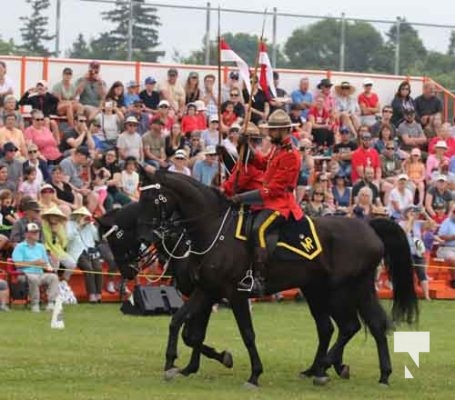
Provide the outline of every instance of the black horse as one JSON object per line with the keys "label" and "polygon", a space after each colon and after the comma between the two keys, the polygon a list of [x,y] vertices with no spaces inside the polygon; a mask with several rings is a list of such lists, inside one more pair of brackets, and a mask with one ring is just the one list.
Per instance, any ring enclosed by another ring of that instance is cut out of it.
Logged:
{"label": "black horse", "polygon": [[[169,341],[166,353],[165,378],[171,380],[177,373],[186,376],[199,370],[199,350],[206,357],[217,360],[230,369],[233,364],[232,356],[228,351],[218,352],[213,348],[203,344],[198,348],[198,334],[205,331],[210,317],[211,307],[218,300],[197,289],[195,280],[191,273],[194,269],[185,255],[186,247],[186,238],[182,242],[181,232],[175,231],[178,220],[170,219],[168,225],[174,229],[162,229],[154,233],[162,240],[157,243],[158,250],[165,253],[164,244],[171,249],[175,257],[169,259],[169,272],[175,276],[178,289],[188,296],[193,294],[190,299],[172,318],[169,330]],[[339,301],[343,291],[329,292],[327,286],[322,280],[304,288],[306,296],[312,314],[316,322],[319,335],[319,346],[312,366],[301,373],[302,376],[313,377],[315,384],[324,384],[329,380],[326,371],[332,364],[339,376],[345,379],[349,379],[349,367],[342,362],[344,346],[353,335],[361,328],[355,307],[351,313],[347,312],[349,301]],[[142,257],[147,258],[140,248],[147,249],[153,239],[145,240],[145,236],[151,232],[148,224],[143,221],[139,203],[132,203],[119,210],[114,210],[99,219],[102,236],[115,225],[116,229],[107,238],[118,265],[130,266],[130,271],[134,274],[139,272],[138,264]],[[178,369],[174,363],[177,357],[177,345],[178,333],[183,323],[185,327],[182,337],[185,343],[194,349],[190,362],[184,369]],[[340,331],[338,339],[328,354],[325,353],[333,332],[330,316],[336,321]],[[344,315],[337,311],[341,305],[344,310]],[[142,242],[138,239],[142,236]]]}
{"label": "black horse", "polygon": [[[185,322],[185,328],[181,336],[186,344],[191,347],[193,342],[191,332],[200,330],[196,324],[201,324],[200,317],[207,318],[207,326],[213,302],[204,292],[196,290],[194,283],[190,276],[189,266],[186,258],[182,258],[181,247],[175,249],[173,244],[173,251],[177,258],[169,260],[169,268],[167,274],[171,274],[175,278],[174,283],[179,291],[187,297],[194,294],[190,301],[184,303],[173,316],[169,328],[170,341],[166,353],[165,378],[170,379],[177,373],[184,375],[192,373],[194,368],[190,365],[182,370],[178,369],[174,364],[177,357],[177,339],[181,327]],[[100,230],[100,236],[106,237],[115,259],[122,271],[131,271],[125,278],[130,279],[140,271],[139,265],[150,256],[149,247],[151,240],[147,240],[147,245],[137,239],[142,235],[140,229],[141,207],[140,203],[130,203],[120,209],[113,210],[98,219]],[[231,353],[227,351],[218,352],[212,347],[202,344],[198,351],[208,358],[216,360],[228,368],[233,368],[233,358]],[[189,312],[194,303],[196,309],[204,311],[195,316]]]}
{"label": "black horse", "polygon": [[[344,331],[326,359],[341,357],[344,345],[359,328],[357,313],[362,317],[376,340],[380,361],[380,383],[387,383],[391,371],[390,358],[386,339],[387,317],[376,298],[374,288],[374,271],[383,256],[387,257],[394,281],[394,304],[392,312],[395,319],[412,322],[417,314],[417,304],[412,279],[411,260],[405,235],[397,225],[387,220],[372,221],[370,226],[362,221],[336,218],[319,219],[315,222],[324,252],[313,261],[304,260],[291,262],[271,258],[268,273],[268,289],[271,293],[294,287],[300,287],[307,293],[312,291],[323,294],[312,310],[313,315],[323,310],[323,318],[316,321],[320,338],[319,355],[325,357],[331,334],[331,326],[328,312],[338,316],[335,321],[351,324],[350,330]],[[211,298],[225,297],[230,300],[243,338],[249,352],[253,371],[248,381],[255,386],[263,369],[255,344],[254,334],[246,296],[236,291],[236,285],[250,263],[248,247],[244,243],[234,239],[234,227],[230,202],[215,190],[204,186],[191,179],[176,174],[161,172],[156,174],[151,183],[160,183],[160,189],[144,190],[141,199],[143,221],[148,221],[154,226],[164,226],[172,213],[177,212],[191,240],[191,264],[197,266],[192,272],[196,279],[199,291],[204,291]],[[122,269],[124,275],[131,275],[131,269]],[[200,334],[199,341],[201,345],[205,332]],[[339,302],[330,299],[343,299],[342,308]],[[327,290],[332,294],[329,299]]]}

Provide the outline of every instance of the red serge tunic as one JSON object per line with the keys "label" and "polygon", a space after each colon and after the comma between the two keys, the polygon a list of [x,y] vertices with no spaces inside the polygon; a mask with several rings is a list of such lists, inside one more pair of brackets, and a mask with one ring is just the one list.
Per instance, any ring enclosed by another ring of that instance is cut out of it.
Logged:
{"label": "red serge tunic", "polygon": [[275,149],[274,153],[266,157],[256,153],[252,163],[259,169],[265,170],[262,179],[262,187],[259,189],[263,202],[261,209],[270,209],[278,212],[287,219],[292,214],[297,221],[303,217],[303,211],[297,202],[293,193],[300,173],[301,157],[297,149],[293,147],[291,138],[289,136],[284,139],[282,144]]}
{"label": "red serge tunic", "polygon": [[[241,193],[252,190],[256,190],[262,188],[262,179],[264,171],[259,169],[253,164],[244,165],[239,169],[239,164],[237,163],[232,172],[231,176],[223,183],[223,187],[224,191],[227,196],[232,196],[237,193]],[[237,179],[237,186],[234,191],[235,182]]]}

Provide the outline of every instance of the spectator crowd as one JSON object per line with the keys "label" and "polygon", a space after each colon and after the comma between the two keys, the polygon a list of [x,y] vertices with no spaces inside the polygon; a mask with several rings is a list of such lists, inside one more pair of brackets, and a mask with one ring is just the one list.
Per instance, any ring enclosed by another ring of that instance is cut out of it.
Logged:
{"label": "spectator crowd", "polygon": [[[6,64],[0,61],[0,251],[20,264],[27,275],[40,275],[59,266],[65,267],[59,282],[30,278],[34,285],[32,311],[39,311],[36,285],[47,283],[51,305],[57,290],[66,291],[71,272],[77,266],[88,271],[100,271],[99,257],[95,257],[98,239],[92,218],[139,198],[139,165],[148,171],[164,169],[191,176],[210,186],[218,174],[218,163],[221,158],[223,179],[229,176],[238,157],[238,143],[245,117],[249,112],[255,128],[250,143],[265,154],[271,151],[272,145],[261,125],[272,111],[283,108],[293,121],[292,138],[302,157],[301,171],[295,195],[308,216],[319,216],[333,214],[364,218],[377,214],[387,215],[402,223],[417,256],[416,239],[424,239],[431,234],[441,245],[441,256],[455,266],[455,220],[453,202],[455,183],[455,132],[452,125],[442,119],[443,107],[432,83],[424,83],[422,93],[412,96],[410,82],[404,81],[398,87],[391,104],[383,104],[374,89],[374,82],[367,77],[359,89],[346,80],[335,84],[324,78],[313,88],[307,77],[302,77],[291,94],[280,88],[279,73],[273,73],[277,97],[273,97],[270,90],[262,90],[256,78],[252,76],[252,93],[248,93],[237,71],[231,71],[219,97],[215,75],[208,73],[203,77],[192,71],[183,83],[176,68],[170,68],[163,83],[150,76],[143,81],[117,81],[107,88],[99,62],[92,60],[83,76],[74,78],[71,68],[63,68],[61,80],[51,85],[42,79],[22,94],[14,92],[15,84],[8,77]],[[86,287],[90,302],[101,301],[102,284],[100,275],[86,275]],[[0,309],[6,309],[4,283],[0,282]],[[116,289],[112,281],[107,281],[107,290],[113,293]],[[111,259],[108,249],[104,248],[103,259]],[[115,271],[115,264],[110,261],[110,270]]]}

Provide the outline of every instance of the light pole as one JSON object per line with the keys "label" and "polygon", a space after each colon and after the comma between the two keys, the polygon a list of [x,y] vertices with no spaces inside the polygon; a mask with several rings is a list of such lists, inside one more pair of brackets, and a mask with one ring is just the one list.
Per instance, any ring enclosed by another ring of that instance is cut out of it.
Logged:
{"label": "light pole", "polygon": [[128,61],[132,61],[133,43],[133,19],[134,15],[133,4],[133,0],[129,0],[129,9],[128,30],[128,45],[127,43],[128,49]]}
{"label": "light pole", "polygon": [[56,14],[55,43],[55,56],[58,58],[60,55],[60,35],[61,15],[61,0],[57,0],[56,5]]}

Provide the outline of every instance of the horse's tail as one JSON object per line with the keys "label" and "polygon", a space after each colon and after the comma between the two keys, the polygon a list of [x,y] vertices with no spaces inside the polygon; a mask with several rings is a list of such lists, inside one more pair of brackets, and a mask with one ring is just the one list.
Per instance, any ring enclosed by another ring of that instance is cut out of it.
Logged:
{"label": "horse's tail", "polygon": [[385,263],[392,278],[393,286],[393,299],[392,316],[395,321],[404,321],[410,324],[418,321],[418,302],[414,287],[413,264],[407,237],[403,229],[395,222],[385,218],[377,218],[370,221],[370,225],[381,239],[384,244],[385,250]]}

